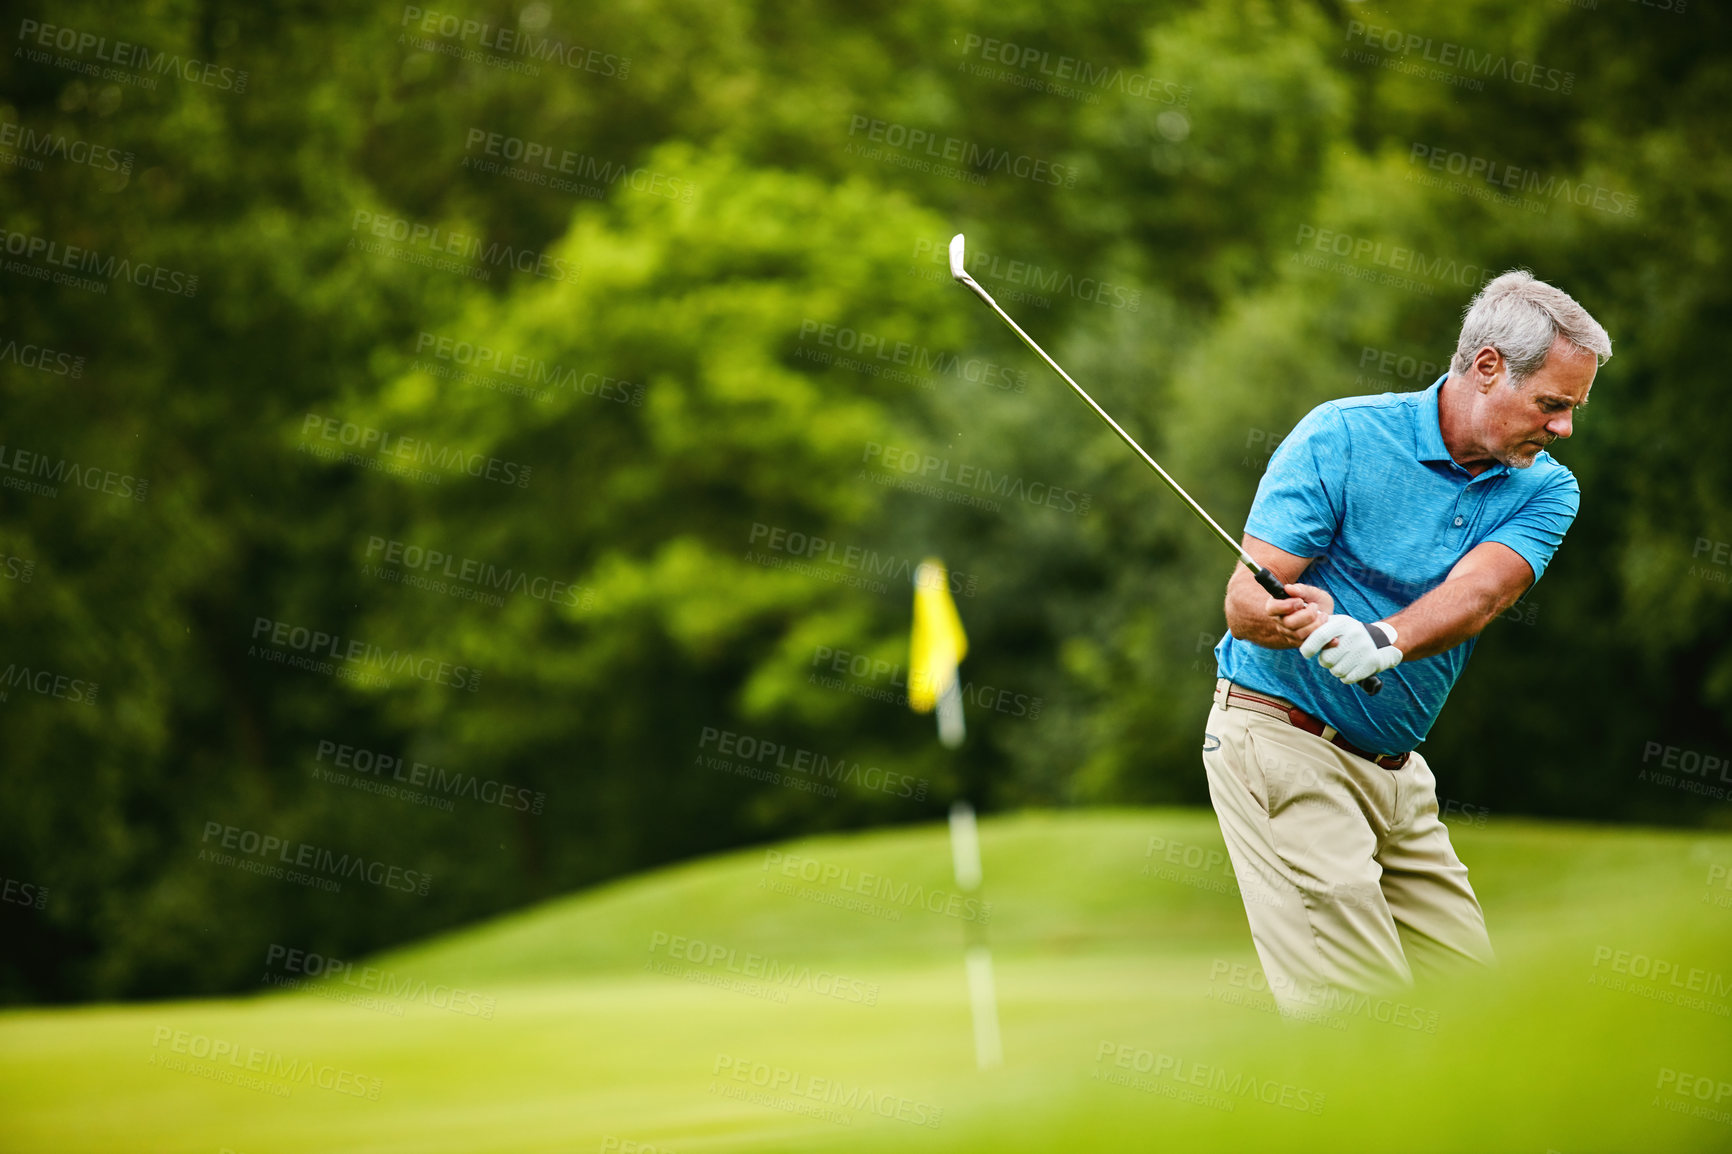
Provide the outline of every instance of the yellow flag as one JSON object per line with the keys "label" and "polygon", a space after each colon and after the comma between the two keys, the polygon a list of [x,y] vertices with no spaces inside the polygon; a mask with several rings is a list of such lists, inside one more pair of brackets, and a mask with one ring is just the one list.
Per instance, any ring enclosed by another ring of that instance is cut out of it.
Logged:
{"label": "yellow flag", "polygon": [[941,561],[929,557],[916,569],[908,696],[912,710],[926,714],[942,704],[940,734],[947,745],[960,744],[962,723],[958,665],[967,652],[967,640],[949,589],[947,570]]}

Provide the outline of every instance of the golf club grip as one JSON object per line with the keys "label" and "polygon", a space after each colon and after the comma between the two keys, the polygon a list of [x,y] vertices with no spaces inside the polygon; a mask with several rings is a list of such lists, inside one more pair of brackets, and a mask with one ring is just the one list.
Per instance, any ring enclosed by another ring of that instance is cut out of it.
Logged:
{"label": "golf club grip", "polygon": [[[1289,595],[1280,581],[1267,567],[1259,567],[1255,574],[1255,580],[1272,597],[1285,600]],[[1374,674],[1361,680],[1357,684],[1367,695],[1377,695],[1383,687],[1380,678]]]}

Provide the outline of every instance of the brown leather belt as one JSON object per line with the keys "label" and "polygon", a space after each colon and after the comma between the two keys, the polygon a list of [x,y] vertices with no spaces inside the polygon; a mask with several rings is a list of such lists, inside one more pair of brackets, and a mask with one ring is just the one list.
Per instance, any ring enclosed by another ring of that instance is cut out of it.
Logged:
{"label": "brown leather belt", "polygon": [[1226,680],[1226,698],[1229,704],[1236,701],[1246,708],[1245,703],[1256,703],[1251,708],[1261,705],[1267,707],[1256,711],[1283,718],[1296,727],[1323,738],[1344,751],[1373,763],[1386,770],[1394,771],[1403,768],[1411,756],[1411,751],[1397,755],[1382,755],[1363,750],[1345,739],[1333,727],[1285,700],[1258,693]]}

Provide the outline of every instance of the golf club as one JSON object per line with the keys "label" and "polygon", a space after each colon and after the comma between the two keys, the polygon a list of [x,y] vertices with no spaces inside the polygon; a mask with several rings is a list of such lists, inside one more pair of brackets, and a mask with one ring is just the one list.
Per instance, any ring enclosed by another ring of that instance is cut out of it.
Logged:
{"label": "golf club", "polygon": [[[964,235],[959,233],[950,241],[949,260],[951,276],[986,303],[1017,336],[1072,388],[1075,393],[1140,457],[1233,552],[1239,561],[1251,571],[1259,585],[1273,597],[1283,600],[1289,596],[1278,578],[1248,555],[1234,539],[1103,409],[1021,328],[967,272],[964,266]],[[1381,679],[1373,674],[1356,683],[1368,694],[1377,694],[1382,688]]]}

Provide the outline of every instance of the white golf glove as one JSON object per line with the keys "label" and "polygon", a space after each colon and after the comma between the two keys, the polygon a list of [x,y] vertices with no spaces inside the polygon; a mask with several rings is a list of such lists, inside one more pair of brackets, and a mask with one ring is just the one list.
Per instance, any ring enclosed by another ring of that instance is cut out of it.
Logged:
{"label": "white golf glove", "polygon": [[[1402,651],[1394,646],[1395,628],[1384,621],[1366,625],[1350,615],[1334,614],[1312,632],[1299,648],[1305,659],[1316,657],[1320,664],[1344,683],[1350,685],[1394,667],[1403,659]],[[1331,640],[1338,641],[1335,646],[1325,648]]]}

